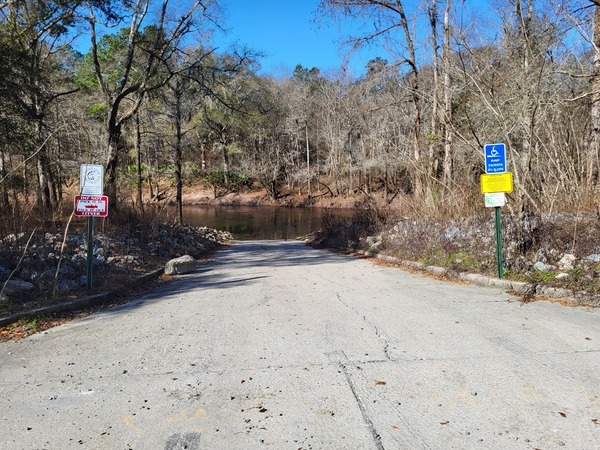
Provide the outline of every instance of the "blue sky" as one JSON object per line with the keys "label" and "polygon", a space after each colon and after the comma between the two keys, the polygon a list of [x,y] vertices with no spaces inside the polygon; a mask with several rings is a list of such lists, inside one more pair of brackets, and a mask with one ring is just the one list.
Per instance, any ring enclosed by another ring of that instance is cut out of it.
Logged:
{"label": "blue sky", "polygon": [[[220,22],[227,32],[214,31],[213,45],[217,47],[219,53],[228,51],[234,43],[265,55],[259,59],[262,74],[270,74],[280,77],[290,76],[298,63],[307,68],[318,67],[323,74],[339,71],[344,61],[346,53],[341,47],[341,41],[358,28],[347,23],[344,30],[330,18],[319,20],[317,11],[319,0],[219,0],[224,10],[224,20]],[[348,62],[348,69],[351,75],[356,77],[364,74],[367,62],[377,56],[386,56],[374,50],[366,50],[352,56]],[[81,33],[74,41],[74,47],[82,53],[89,51],[89,40],[87,24],[83,24]],[[129,23],[125,20],[116,27],[107,29],[97,24],[99,34],[116,32],[117,28],[128,27]],[[155,16],[149,13],[147,21]],[[160,6],[160,2],[156,1],[152,4]]]}
{"label": "blue sky", "polygon": [[[260,61],[262,68],[261,73],[279,76],[290,75],[297,63],[309,68],[316,67],[325,73],[338,70],[343,63],[345,52],[339,47],[343,33],[331,19],[317,21],[317,12],[318,0],[224,0],[222,4],[226,7],[226,25],[228,32],[225,36],[219,33],[215,35],[215,44],[224,51],[230,43],[237,42],[266,55]],[[377,55],[377,51],[372,50],[353,56],[349,62],[348,69],[355,76],[364,73],[366,63]]]}

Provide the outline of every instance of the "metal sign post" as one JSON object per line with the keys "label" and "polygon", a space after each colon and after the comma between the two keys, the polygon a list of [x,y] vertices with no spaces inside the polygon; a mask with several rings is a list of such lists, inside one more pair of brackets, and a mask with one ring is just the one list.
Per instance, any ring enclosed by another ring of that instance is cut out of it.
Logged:
{"label": "metal sign post", "polygon": [[74,205],[74,214],[78,216],[87,216],[87,256],[86,287],[88,291],[91,291],[93,284],[93,252],[94,230],[94,218],[97,216],[102,217],[106,217],[108,213],[108,197],[103,195],[103,185],[104,169],[102,165],[88,164],[82,164],[80,167],[80,195],[75,196]]}
{"label": "metal sign post", "polygon": [[495,207],[495,215],[496,237],[496,250],[497,268],[498,278],[502,279],[504,274],[503,251],[501,220],[501,216],[500,207]]}
{"label": "metal sign post", "polygon": [[93,278],[93,247],[94,225],[94,216],[89,216],[87,220],[87,236],[88,240],[87,245],[87,260],[86,283],[86,287],[88,291],[91,291],[93,283],[92,276]]}
{"label": "metal sign post", "polygon": [[488,144],[484,146],[485,174],[482,174],[480,179],[481,191],[485,197],[485,207],[494,207],[495,211],[496,245],[496,254],[498,278],[502,279],[504,275],[503,246],[502,237],[501,207],[505,205],[505,193],[509,193],[513,191],[513,177],[511,172],[507,172],[506,147],[502,142],[495,144]]}

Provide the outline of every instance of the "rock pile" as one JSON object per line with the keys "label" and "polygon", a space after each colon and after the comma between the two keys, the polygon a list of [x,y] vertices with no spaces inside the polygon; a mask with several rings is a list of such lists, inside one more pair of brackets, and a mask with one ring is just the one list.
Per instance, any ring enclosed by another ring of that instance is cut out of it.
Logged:
{"label": "rock pile", "polygon": [[[16,235],[10,235],[0,239],[0,288],[2,295],[0,306],[9,304],[15,306],[35,298],[54,296],[67,297],[79,294],[86,287],[87,247],[87,238],[83,235],[67,235],[48,233],[30,236],[21,233]],[[170,259],[184,255],[200,258],[219,244],[233,238],[229,233],[206,228],[200,228],[167,224],[160,224],[153,227],[140,227],[132,233],[121,236],[98,233],[94,236],[93,261],[95,280],[97,274],[108,274],[113,279],[137,275],[158,268]]]}
{"label": "rock pile", "polygon": [[[600,222],[595,215],[581,216],[558,214],[538,216],[530,215],[515,216],[507,214],[503,218],[503,243],[505,268],[513,275],[537,281],[566,283],[577,289],[589,289],[593,292],[600,292]],[[430,264],[448,266],[457,270],[493,274],[496,266],[495,256],[496,244],[495,223],[492,216],[486,215],[452,220],[424,221],[405,218],[396,221],[382,233],[365,238],[361,246],[366,250],[412,260],[426,261]]]}

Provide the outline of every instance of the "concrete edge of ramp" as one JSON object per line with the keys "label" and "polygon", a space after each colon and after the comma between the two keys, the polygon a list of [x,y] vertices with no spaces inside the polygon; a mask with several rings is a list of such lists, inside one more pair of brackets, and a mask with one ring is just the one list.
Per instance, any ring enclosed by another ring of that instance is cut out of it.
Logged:
{"label": "concrete edge of ramp", "polygon": [[149,281],[157,278],[164,273],[164,268],[159,268],[138,277],[125,285],[118,288],[112,291],[102,292],[66,302],[56,303],[58,304],[38,308],[13,314],[5,317],[0,317],[0,327],[12,324],[25,317],[29,317],[38,315],[69,312],[82,310],[87,308],[105,305],[111,301],[115,295],[119,295],[127,290],[144,284]]}
{"label": "concrete edge of ramp", "polygon": [[461,272],[448,268],[444,267],[428,265],[424,263],[406,260],[386,255],[365,251],[361,253],[368,257],[382,260],[388,262],[405,266],[438,276],[465,281],[478,286],[500,288],[521,296],[529,295],[546,297],[552,300],[567,304],[571,306],[583,306],[600,307],[600,295],[589,292],[581,291],[576,291],[571,289],[559,288],[537,284],[497,278],[475,273]]}
{"label": "concrete edge of ramp", "polygon": [[[388,262],[405,266],[438,276],[464,281],[479,286],[500,288],[521,296],[530,293],[541,296],[573,306],[585,306],[600,307],[600,295],[587,292],[580,292],[568,289],[552,287],[517,281],[496,278],[474,273],[460,272],[452,269],[403,259],[367,251],[359,252],[368,257],[382,260]],[[137,278],[130,283],[113,291],[103,292],[66,302],[17,313],[4,317],[0,317],[0,326],[9,325],[25,317],[29,317],[41,314],[49,314],[75,311],[91,307],[100,306],[110,302],[113,296],[133,287],[141,285],[149,280],[157,278],[164,273],[164,268],[162,267]],[[234,245],[238,242],[248,242],[246,241],[230,241]]]}

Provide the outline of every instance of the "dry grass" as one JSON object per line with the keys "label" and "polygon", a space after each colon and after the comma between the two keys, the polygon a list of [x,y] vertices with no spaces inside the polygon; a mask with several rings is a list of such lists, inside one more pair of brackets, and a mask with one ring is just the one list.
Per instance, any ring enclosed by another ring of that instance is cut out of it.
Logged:
{"label": "dry grass", "polygon": [[[482,210],[479,214],[463,217],[442,216],[402,217],[389,212],[385,215],[371,211],[346,220],[333,218],[325,220],[321,231],[315,238],[315,246],[370,250],[403,259],[423,262],[428,264],[450,268],[455,271],[479,273],[491,276],[497,276],[495,224],[492,210]],[[581,214],[513,215],[505,213],[502,218],[503,249],[505,274],[510,279],[588,292],[594,295],[600,294],[600,263],[584,260],[588,256],[600,254],[600,221],[595,213]],[[558,267],[560,259],[566,254],[573,254],[578,260],[574,269],[562,270]],[[538,261],[548,265],[549,269],[542,272],[532,267]],[[567,273],[566,278],[556,278],[561,273]],[[375,234],[375,238],[365,239]]]}

